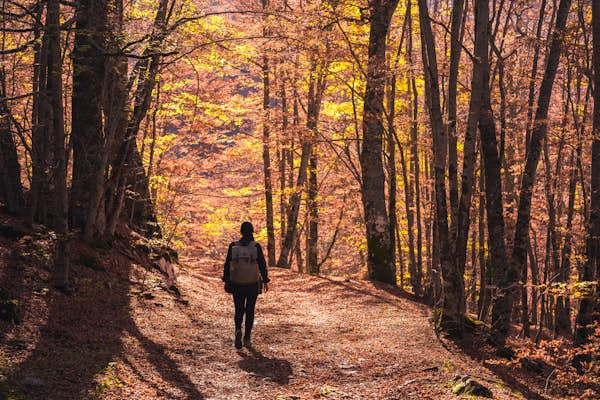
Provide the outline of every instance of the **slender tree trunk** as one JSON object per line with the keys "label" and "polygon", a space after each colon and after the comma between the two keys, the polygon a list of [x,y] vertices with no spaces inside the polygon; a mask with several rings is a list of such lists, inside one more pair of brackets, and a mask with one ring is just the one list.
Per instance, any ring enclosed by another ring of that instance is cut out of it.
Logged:
{"label": "slender tree trunk", "polygon": [[[483,24],[487,28],[482,30],[476,29],[476,33],[483,35],[484,40],[480,42],[482,48],[475,48],[475,54],[482,66],[483,73],[482,92],[482,104],[480,112],[479,124],[485,185],[486,208],[488,231],[488,240],[490,248],[490,263],[486,268],[491,268],[494,283],[501,282],[503,272],[506,265],[506,252],[504,238],[505,231],[503,215],[501,165],[498,150],[495,125],[491,105],[491,96],[489,84],[488,37],[489,4],[488,0],[477,0],[475,8],[477,26]],[[503,345],[502,335],[496,335],[498,325],[503,327],[503,318],[509,318],[500,309],[494,307],[492,313],[492,338]],[[494,300],[497,301],[498,292]]]}
{"label": "slender tree trunk", "polygon": [[[420,177],[420,162],[418,150],[418,94],[416,86],[415,74],[411,74],[407,82],[408,99],[408,110],[410,121],[410,135],[411,167],[414,179],[414,184],[416,227],[416,248],[417,254],[416,263],[413,268],[415,275],[413,279],[411,271],[411,284],[414,294],[419,297],[423,295],[423,280],[422,265],[423,261],[422,250],[421,196]],[[407,37],[407,52],[409,64],[413,66],[413,40],[412,25],[411,6],[412,0],[409,0],[407,4],[407,10],[406,14],[408,30]]]}
{"label": "slender tree trunk", "polygon": [[[391,75],[388,96],[388,108],[387,112],[388,120],[387,128],[388,178],[388,209],[390,237],[392,252],[392,262],[395,270],[396,258],[396,248],[399,243],[396,239],[396,232],[398,224],[397,217],[396,193],[397,189],[396,154],[396,145],[395,138],[396,134],[394,125],[395,113],[396,79],[395,73]],[[405,191],[409,190],[405,186]],[[404,158],[402,154],[402,159]]]}
{"label": "slender tree trunk", "polygon": [[[48,114],[47,84],[48,72],[47,68],[48,54],[48,39],[45,33],[43,37],[37,28],[35,32],[36,40],[34,47],[33,95],[32,114],[32,146],[31,150],[32,164],[32,180],[30,194],[30,220],[44,224],[48,224],[48,203],[47,199],[51,197],[49,166],[52,164],[49,133],[46,119]],[[41,20],[44,7],[41,6],[37,18]]]}
{"label": "slender tree trunk", "polygon": [[528,256],[530,261],[529,263],[531,274],[532,289],[531,292],[531,324],[535,327],[538,323],[538,301],[539,297],[538,292],[539,280],[539,276],[538,261],[534,253],[533,248],[530,240],[528,243]]}
{"label": "slender tree trunk", "polygon": [[481,321],[485,321],[487,318],[491,296],[490,289],[488,286],[489,281],[488,276],[490,275],[487,267],[487,263],[485,247],[485,186],[483,171],[480,171],[478,183],[479,183],[479,195],[478,208],[479,212],[478,219],[478,238],[480,274],[480,295],[478,305],[478,316]]}
{"label": "slender tree trunk", "polygon": [[[459,206],[458,189],[458,170],[457,133],[456,129],[457,121],[457,93],[459,65],[462,49],[462,33],[464,5],[464,0],[453,0],[450,36],[451,34],[450,59],[448,85],[447,116],[447,131],[449,147],[448,167],[449,183],[449,194],[451,214],[451,237],[454,244],[457,236]],[[456,249],[456,243],[452,246]],[[462,269],[464,272],[464,263]]]}
{"label": "slender tree trunk", "polygon": [[494,323],[494,335],[498,344],[503,344],[509,332],[510,324],[509,316],[512,310],[514,294],[523,265],[526,261],[526,255],[531,209],[531,204],[538,162],[540,157],[542,142],[546,135],[549,103],[560,57],[566,23],[569,11],[571,0],[561,0],[557,14],[556,21],[549,52],[547,57],[544,75],[540,88],[537,108],[534,121],[524,169],[521,180],[521,186],[517,219],[513,246],[512,263],[507,264],[506,272],[498,284],[499,289],[494,306],[497,319]]}
{"label": "slender tree trunk", "polygon": [[318,253],[318,207],[317,196],[318,192],[317,173],[317,149],[313,148],[309,163],[309,174],[307,195],[308,193],[307,206],[309,215],[307,236],[306,241],[306,254],[307,272],[311,274],[319,274]]}
{"label": "slender tree trunk", "polygon": [[[266,212],[267,242],[267,251],[268,265],[274,265],[275,259],[275,245],[273,203],[273,196],[270,155],[270,88],[269,65],[269,60],[267,54],[267,49],[263,49],[262,71],[263,87],[263,117],[262,121],[263,133],[263,149],[262,153],[263,157],[264,177]],[[261,0],[262,8],[265,11],[269,5],[269,0]],[[263,35],[268,36],[269,30],[265,21],[265,26],[263,26]]]}
{"label": "slender tree trunk", "polygon": [[370,279],[396,284],[395,267],[393,260],[392,233],[389,229],[389,219],[385,202],[385,176],[382,157],[382,143],[384,134],[383,117],[383,103],[385,83],[385,71],[386,39],[390,25],[391,18],[399,0],[373,0],[369,2],[370,8],[370,27],[368,57],[368,62],[364,100],[363,125],[363,136],[360,160],[362,176],[362,198],[366,228],[367,246],[368,250],[367,265]]}
{"label": "slender tree trunk", "polygon": [[[572,150],[569,170],[568,198],[567,213],[567,219],[565,229],[565,234],[561,257],[561,263],[559,273],[559,280],[563,283],[568,283],[571,269],[570,258],[572,249],[571,245],[572,239],[573,220],[575,205],[575,197],[577,181],[577,171],[575,163],[575,155]],[[566,332],[571,332],[571,319],[570,312],[571,306],[569,296],[565,296],[558,299],[559,304],[557,308],[557,326],[559,326]]]}
{"label": "slender tree trunk", "polygon": [[16,145],[12,133],[10,117],[10,111],[8,107],[4,66],[0,66],[0,199],[4,200],[8,212],[16,214],[21,214],[23,210],[23,191],[21,181],[21,171],[19,163]]}
{"label": "slender tree trunk", "polygon": [[432,30],[426,0],[418,0],[421,31],[425,86],[433,139],[434,171],[435,201],[435,223],[439,253],[443,286],[442,295],[442,307],[438,323],[441,329],[450,335],[461,336],[463,331],[463,321],[465,310],[464,277],[457,271],[456,265],[452,259],[448,226],[445,177],[446,173],[446,162],[448,146],[446,133],[443,124],[440,103],[440,89],[438,79],[438,72],[434,38]]}
{"label": "slender tree trunk", "polygon": [[[467,124],[465,133],[463,163],[461,178],[461,193],[458,208],[455,249],[455,257],[457,268],[460,274],[464,274],[466,259],[468,235],[470,227],[470,214],[473,188],[475,187],[476,138],[478,121],[482,105],[482,93],[484,74],[482,62],[473,62],[471,89],[471,95],[469,103],[469,113],[467,119]],[[475,49],[475,56],[479,61],[483,51],[487,52],[487,48],[485,31],[488,25],[476,24]]]}
{"label": "slender tree trunk", "polygon": [[291,156],[291,145],[289,136],[293,136],[288,133],[289,126],[287,98],[285,82],[285,78],[282,74],[280,85],[280,97],[281,101],[282,123],[281,148],[281,153],[279,169],[280,177],[280,240],[282,243],[285,238],[286,224],[286,215],[287,199],[286,188],[288,187],[286,184],[288,160]]}
{"label": "slender tree trunk", "polygon": [[48,0],[47,4],[46,27],[46,33],[48,46],[47,61],[47,83],[46,88],[50,112],[48,116],[47,123],[50,130],[55,163],[52,170],[53,194],[53,213],[54,225],[57,236],[57,248],[54,262],[55,274],[55,285],[64,288],[69,284],[69,260],[68,217],[67,174],[67,164],[65,142],[62,78],[62,58],[60,42],[60,5],[59,0]]}
{"label": "slender tree trunk", "polygon": [[[413,293],[417,296],[421,296],[421,283],[419,279],[419,275],[417,269],[417,264],[415,244],[415,230],[414,211],[415,207],[413,201],[413,192],[412,183],[408,176],[408,167],[405,160],[404,151],[400,150],[402,174],[404,187],[405,207],[407,221],[408,239],[408,246],[409,262],[408,269],[410,276],[410,280]],[[409,100],[409,104],[412,104],[410,85],[410,78],[407,82]],[[409,116],[412,117],[412,113],[411,106],[409,106]],[[412,148],[412,143],[410,145]]]}

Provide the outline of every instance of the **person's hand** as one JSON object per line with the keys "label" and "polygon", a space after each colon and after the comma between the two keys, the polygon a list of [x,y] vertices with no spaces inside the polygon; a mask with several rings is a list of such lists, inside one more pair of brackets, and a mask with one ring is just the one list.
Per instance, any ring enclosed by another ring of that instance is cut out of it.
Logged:
{"label": "person's hand", "polygon": [[264,284],[263,282],[263,290],[265,293],[269,291],[269,284],[265,282]]}

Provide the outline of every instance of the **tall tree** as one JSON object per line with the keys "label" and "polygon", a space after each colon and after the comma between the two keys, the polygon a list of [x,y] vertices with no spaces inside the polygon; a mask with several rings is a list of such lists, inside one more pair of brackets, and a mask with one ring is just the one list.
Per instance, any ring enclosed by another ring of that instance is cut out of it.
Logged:
{"label": "tall tree", "polygon": [[66,138],[64,127],[63,92],[62,81],[62,61],[60,27],[60,0],[49,0],[47,4],[46,23],[46,32],[44,36],[47,42],[47,76],[46,86],[47,112],[45,120],[48,126],[54,159],[54,163],[51,174],[53,186],[53,224],[57,234],[57,248],[54,262],[55,274],[55,282],[57,286],[64,288],[69,284],[68,196],[67,189],[67,159]]}
{"label": "tall tree", "polygon": [[[262,138],[263,144],[262,154],[263,158],[264,178],[264,187],[266,207],[267,246],[267,256],[269,265],[274,265],[275,261],[275,245],[273,203],[273,193],[271,171],[270,148],[270,94],[269,59],[266,48],[263,49],[262,66],[263,94],[263,100],[262,104],[263,110],[262,126],[263,132]],[[266,12],[269,5],[269,0],[261,0],[262,10]],[[263,29],[263,36],[267,37],[269,32],[265,17]]]}
{"label": "tall tree", "polygon": [[[422,296],[423,277],[422,269],[423,259],[422,248],[421,197],[421,182],[420,161],[418,143],[418,118],[419,106],[418,93],[416,83],[415,74],[411,73],[408,79],[407,86],[408,98],[408,110],[410,122],[410,136],[411,168],[414,179],[414,186],[416,238],[416,247],[417,257],[411,273],[411,285],[416,296]],[[407,29],[407,46],[406,50],[409,64],[413,66],[413,36],[412,11],[412,0],[407,1],[406,21]],[[410,217],[409,212],[406,217]]]}
{"label": "tall tree", "polygon": [[10,112],[7,99],[5,73],[3,65],[0,69],[0,199],[3,200],[8,211],[12,213],[19,213],[23,211],[23,192],[21,180],[21,171],[15,142],[12,134]]}
{"label": "tall tree", "polygon": [[[475,3],[476,25],[476,34],[482,39],[477,42],[479,46],[475,48],[475,57],[481,65],[482,75],[482,100],[479,118],[480,141],[482,152],[483,167],[485,178],[485,199],[488,227],[488,239],[490,250],[490,264],[486,267],[491,269],[494,280],[498,281],[498,277],[506,264],[505,231],[503,214],[501,164],[498,148],[495,125],[491,103],[491,92],[489,80],[489,63],[488,54],[489,32],[489,0],[479,0]],[[492,324],[499,319],[495,318],[494,309],[492,316]],[[493,324],[492,329],[494,331],[495,327]]]}
{"label": "tall tree", "polygon": [[107,1],[82,0],[77,4],[75,35],[72,55],[73,63],[73,76],[71,136],[73,151],[73,171],[71,191],[71,220],[74,226],[83,227],[85,223],[90,205],[90,198],[95,182],[94,177],[101,164],[101,150],[103,138],[103,125],[102,104],[104,95],[103,90],[105,76],[105,57],[103,53],[106,49],[107,9]]}
{"label": "tall tree", "polygon": [[459,204],[458,193],[458,171],[457,167],[458,163],[457,138],[457,98],[458,76],[459,65],[462,49],[462,32],[464,8],[464,0],[454,0],[452,5],[450,58],[448,84],[447,117],[447,127],[448,143],[449,147],[448,154],[449,194],[451,213],[451,234],[452,240],[455,240],[457,233],[457,225]]}
{"label": "tall tree", "polygon": [[373,0],[369,2],[369,20],[370,28],[363,117],[363,137],[360,158],[362,177],[362,190],[361,190],[365,221],[368,253],[367,262],[369,278],[392,284],[396,284],[395,267],[393,261],[394,249],[392,245],[392,237],[385,199],[385,175],[383,165],[382,148],[385,129],[383,123],[383,104],[386,79],[385,69],[386,65],[386,41],[392,17],[399,0]]}
{"label": "tall tree", "polygon": [[424,73],[427,102],[433,139],[433,159],[435,199],[434,243],[437,247],[442,278],[442,306],[439,319],[436,324],[449,335],[462,336],[465,303],[464,294],[464,281],[463,276],[459,274],[452,259],[448,223],[446,183],[446,162],[448,150],[448,139],[443,124],[440,100],[440,88],[434,35],[431,26],[427,3],[425,0],[419,0],[419,15],[421,30],[422,46],[422,58]]}

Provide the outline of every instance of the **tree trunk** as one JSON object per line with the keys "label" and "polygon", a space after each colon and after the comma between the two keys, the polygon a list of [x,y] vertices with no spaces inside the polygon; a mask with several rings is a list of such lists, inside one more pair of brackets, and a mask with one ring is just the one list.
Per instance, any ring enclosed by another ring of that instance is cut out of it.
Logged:
{"label": "tree trunk", "polygon": [[21,181],[21,172],[16,147],[11,128],[10,111],[8,107],[4,67],[0,67],[0,198],[4,201],[7,211],[14,214],[20,214],[23,210],[23,191]]}
{"label": "tree trunk", "polygon": [[[411,284],[414,294],[419,297],[423,295],[423,279],[422,264],[423,260],[422,251],[421,197],[420,176],[420,164],[418,149],[418,95],[415,76],[412,73],[407,81],[408,101],[408,110],[410,121],[410,152],[411,168],[414,180],[414,188],[416,227],[416,262],[413,266],[414,274],[414,278],[411,271]],[[408,30],[407,37],[407,54],[410,66],[413,64],[413,40],[412,25],[411,6],[412,0],[409,0],[407,4],[407,10],[406,14]],[[411,264],[414,257],[414,248],[411,248],[413,255],[411,259]],[[407,218],[413,217],[407,211]]]}
{"label": "tree trunk", "polygon": [[[483,40],[479,42],[480,46],[475,49],[476,56],[481,64],[483,73],[482,84],[482,103],[479,120],[479,127],[481,138],[480,142],[482,151],[483,169],[485,177],[485,184],[486,210],[488,230],[488,239],[490,250],[490,263],[486,268],[491,268],[494,283],[501,282],[501,276],[506,264],[506,252],[504,238],[504,225],[502,199],[502,187],[501,164],[498,152],[496,132],[491,105],[491,96],[489,83],[488,34],[489,4],[488,0],[478,0],[475,5],[476,23],[480,28],[482,23],[485,29],[476,29],[476,34],[483,35]],[[499,326],[503,326],[503,318],[509,318],[502,308],[498,308],[494,305],[492,313],[492,336],[494,340],[500,339],[499,343],[503,344],[502,335],[496,335]],[[497,302],[498,292],[494,300]]]}
{"label": "tree trunk", "polygon": [[307,202],[308,216],[308,228],[306,240],[306,271],[310,274],[319,274],[318,253],[318,210],[317,195],[318,191],[317,178],[317,152],[314,147],[309,162],[309,171],[308,188],[307,192],[308,196]]}
{"label": "tree trunk", "polygon": [[479,186],[478,217],[478,246],[479,250],[478,254],[480,270],[480,295],[478,303],[478,315],[480,320],[485,322],[486,321],[489,309],[489,304],[491,300],[491,290],[488,286],[489,281],[488,276],[490,275],[487,266],[487,262],[485,248],[485,186],[483,171],[481,169],[478,181]]}
{"label": "tree trunk", "polygon": [[[482,105],[483,71],[483,66],[481,61],[473,63],[471,87],[471,94],[465,134],[463,157],[463,164],[461,178],[461,191],[456,224],[456,241],[454,246],[455,254],[456,266],[460,274],[464,274],[466,261],[468,235],[470,227],[470,215],[472,194],[475,182],[476,142],[477,126]],[[487,25],[480,24],[476,25],[475,48],[475,57],[479,60],[484,50],[487,53],[487,45],[485,32]]]}
{"label": "tree trunk", "polygon": [[[457,93],[459,64],[462,50],[462,33],[464,6],[464,0],[453,0],[450,34],[451,38],[448,86],[447,113],[447,131],[449,147],[448,167],[449,183],[449,194],[451,214],[451,237],[453,242],[456,240],[458,227],[457,225],[459,209],[458,186],[458,170],[457,133],[456,129],[457,121]],[[461,270],[464,271],[464,263]],[[465,249],[465,260],[466,258],[466,247]],[[452,246],[456,247],[456,243]]]}
{"label": "tree trunk", "polygon": [[287,100],[285,81],[285,77],[281,76],[280,90],[281,108],[282,116],[281,153],[279,169],[280,179],[280,239],[281,244],[285,238],[286,224],[286,215],[287,199],[286,188],[289,186],[286,184],[288,160],[291,156],[291,145],[288,130],[289,126]]}
{"label": "tree trunk", "polygon": [[[34,48],[33,94],[32,115],[32,145],[31,149],[32,167],[32,177],[29,209],[31,222],[37,222],[48,225],[48,203],[47,199],[51,198],[49,166],[52,165],[49,131],[47,121],[49,102],[46,91],[48,72],[47,68],[48,54],[48,39],[45,32],[39,45],[41,34],[37,29],[35,33],[37,39]],[[43,12],[42,6],[37,17],[41,20]]]}
{"label": "tree trunk", "polygon": [[385,176],[382,157],[382,143],[385,130],[383,124],[383,105],[384,91],[386,79],[385,74],[386,40],[392,16],[399,0],[373,0],[369,2],[370,12],[370,25],[367,70],[363,117],[363,137],[360,158],[362,177],[362,200],[366,227],[367,247],[368,252],[367,263],[369,278],[379,281],[396,284],[395,267],[393,260],[392,233],[390,228],[385,199]]}
{"label": "tree trunk", "polygon": [[[107,225],[106,217],[107,211],[106,199],[108,168],[110,161],[117,149],[115,145],[124,140],[127,125],[128,111],[126,107],[128,95],[127,76],[128,65],[126,57],[118,56],[106,60],[105,70],[107,79],[103,102],[104,116],[104,136],[99,158],[100,162],[93,178],[94,184],[90,196],[89,206],[84,231],[84,240],[90,244],[94,238],[103,238]],[[123,0],[113,0],[114,5],[107,17],[109,27],[108,31],[107,46],[110,51],[118,51],[121,47],[121,42],[123,27]]]}
{"label": "tree trunk", "polygon": [[[577,181],[577,171],[575,163],[575,155],[572,150],[569,171],[567,217],[564,240],[561,257],[561,263],[559,273],[559,282],[568,283],[571,269],[570,259],[571,255],[571,248],[574,210],[575,208],[575,197]],[[557,326],[561,327],[566,332],[571,332],[571,318],[570,314],[571,308],[569,296],[559,297],[557,304]]]}
{"label": "tree trunk", "polygon": [[433,139],[434,171],[435,201],[435,223],[443,286],[442,297],[442,307],[438,323],[441,329],[450,335],[461,336],[463,329],[463,321],[465,310],[464,277],[456,270],[456,265],[452,259],[448,226],[445,177],[446,173],[446,162],[448,146],[446,133],[443,125],[441,109],[435,43],[428,12],[426,0],[418,0],[421,31],[425,86]]}
{"label": "tree trunk", "polygon": [[[396,232],[398,224],[397,217],[397,211],[396,196],[397,198],[396,146],[395,138],[396,134],[394,125],[395,113],[396,79],[395,73],[392,73],[388,90],[387,131],[387,146],[388,160],[387,164],[388,174],[388,209],[389,221],[390,239],[392,251],[392,258],[391,262],[395,270],[396,258],[396,248],[400,243],[396,239]],[[401,268],[401,280],[403,281],[402,273],[404,268]],[[401,154],[402,162],[404,162],[404,156]],[[405,191],[409,190],[405,185]],[[413,251],[413,259],[414,257],[414,249]]]}
{"label": "tree trunk", "polygon": [[107,1],[82,0],[78,4],[76,15],[77,21],[75,31],[74,47],[72,53],[73,63],[72,124],[71,136],[73,151],[73,167],[70,206],[71,222],[73,226],[83,228],[85,223],[95,182],[94,178],[96,173],[101,166],[101,150],[103,143],[103,121],[102,108],[105,73],[105,57],[99,47],[105,48],[105,32],[107,28]]}
{"label": "tree trunk", "polygon": [[570,6],[572,0],[561,0],[557,14],[556,21],[549,52],[547,57],[545,70],[538,97],[538,103],[527,153],[525,166],[522,176],[517,219],[513,247],[512,262],[507,265],[506,272],[499,283],[499,291],[494,306],[498,320],[494,327],[496,340],[499,344],[503,344],[509,331],[511,321],[506,317],[512,310],[514,294],[523,265],[526,261],[528,234],[529,230],[532,198],[538,162],[540,157],[542,142],[546,135],[548,123],[548,109],[561,52],[565,28]]}
{"label": "tree trunk", "polygon": [[47,0],[46,35],[48,44],[47,63],[47,83],[46,87],[49,111],[46,122],[51,133],[52,146],[55,163],[52,168],[53,198],[53,223],[57,236],[57,248],[54,262],[55,274],[55,284],[63,289],[69,284],[69,256],[68,223],[67,169],[67,154],[65,146],[65,141],[62,78],[62,58],[60,42],[60,5],[59,0]]}
{"label": "tree trunk", "polygon": [[[263,83],[263,111],[262,126],[263,130],[262,141],[262,150],[264,174],[264,183],[266,210],[267,250],[268,265],[274,265],[275,259],[275,237],[274,232],[273,195],[269,146],[270,136],[270,93],[269,60],[267,54],[267,49],[263,49],[262,75]],[[262,8],[265,11],[269,5],[269,0],[261,0]],[[263,28],[263,35],[268,36],[268,28],[265,21]]]}

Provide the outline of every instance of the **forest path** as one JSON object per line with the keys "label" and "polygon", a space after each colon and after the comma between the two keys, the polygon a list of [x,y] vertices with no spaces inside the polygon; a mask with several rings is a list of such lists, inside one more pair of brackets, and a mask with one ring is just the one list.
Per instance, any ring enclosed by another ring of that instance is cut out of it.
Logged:
{"label": "forest path", "polygon": [[222,290],[220,263],[209,260],[190,261],[191,268],[182,270],[177,282],[189,305],[176,303],[160,290],[152,300],[138,298],[139,306],[131,306],[132,318],[142,336],[154,343],[168,363],[161,369],[152,360],[152,349],[144,346],[134,337],[124,337],[124,363],[118,363],[122,382],[133,383],[111,388],[104,393],[103,398],[264,399],[425,399],[455,399],[449,388],[449,382],[456,375],[471,374],[491,389],[496,399],[523,398],[485,367],[451,345],[444,346],[436,337],[431,325],[429,309],[392,287],[369,282],[308,276],[276,268],[270,269],[271,291],[259,297],[253,337],[254,350],[243,349],[238,352],[233,345],[233,305],[229,295]]}

